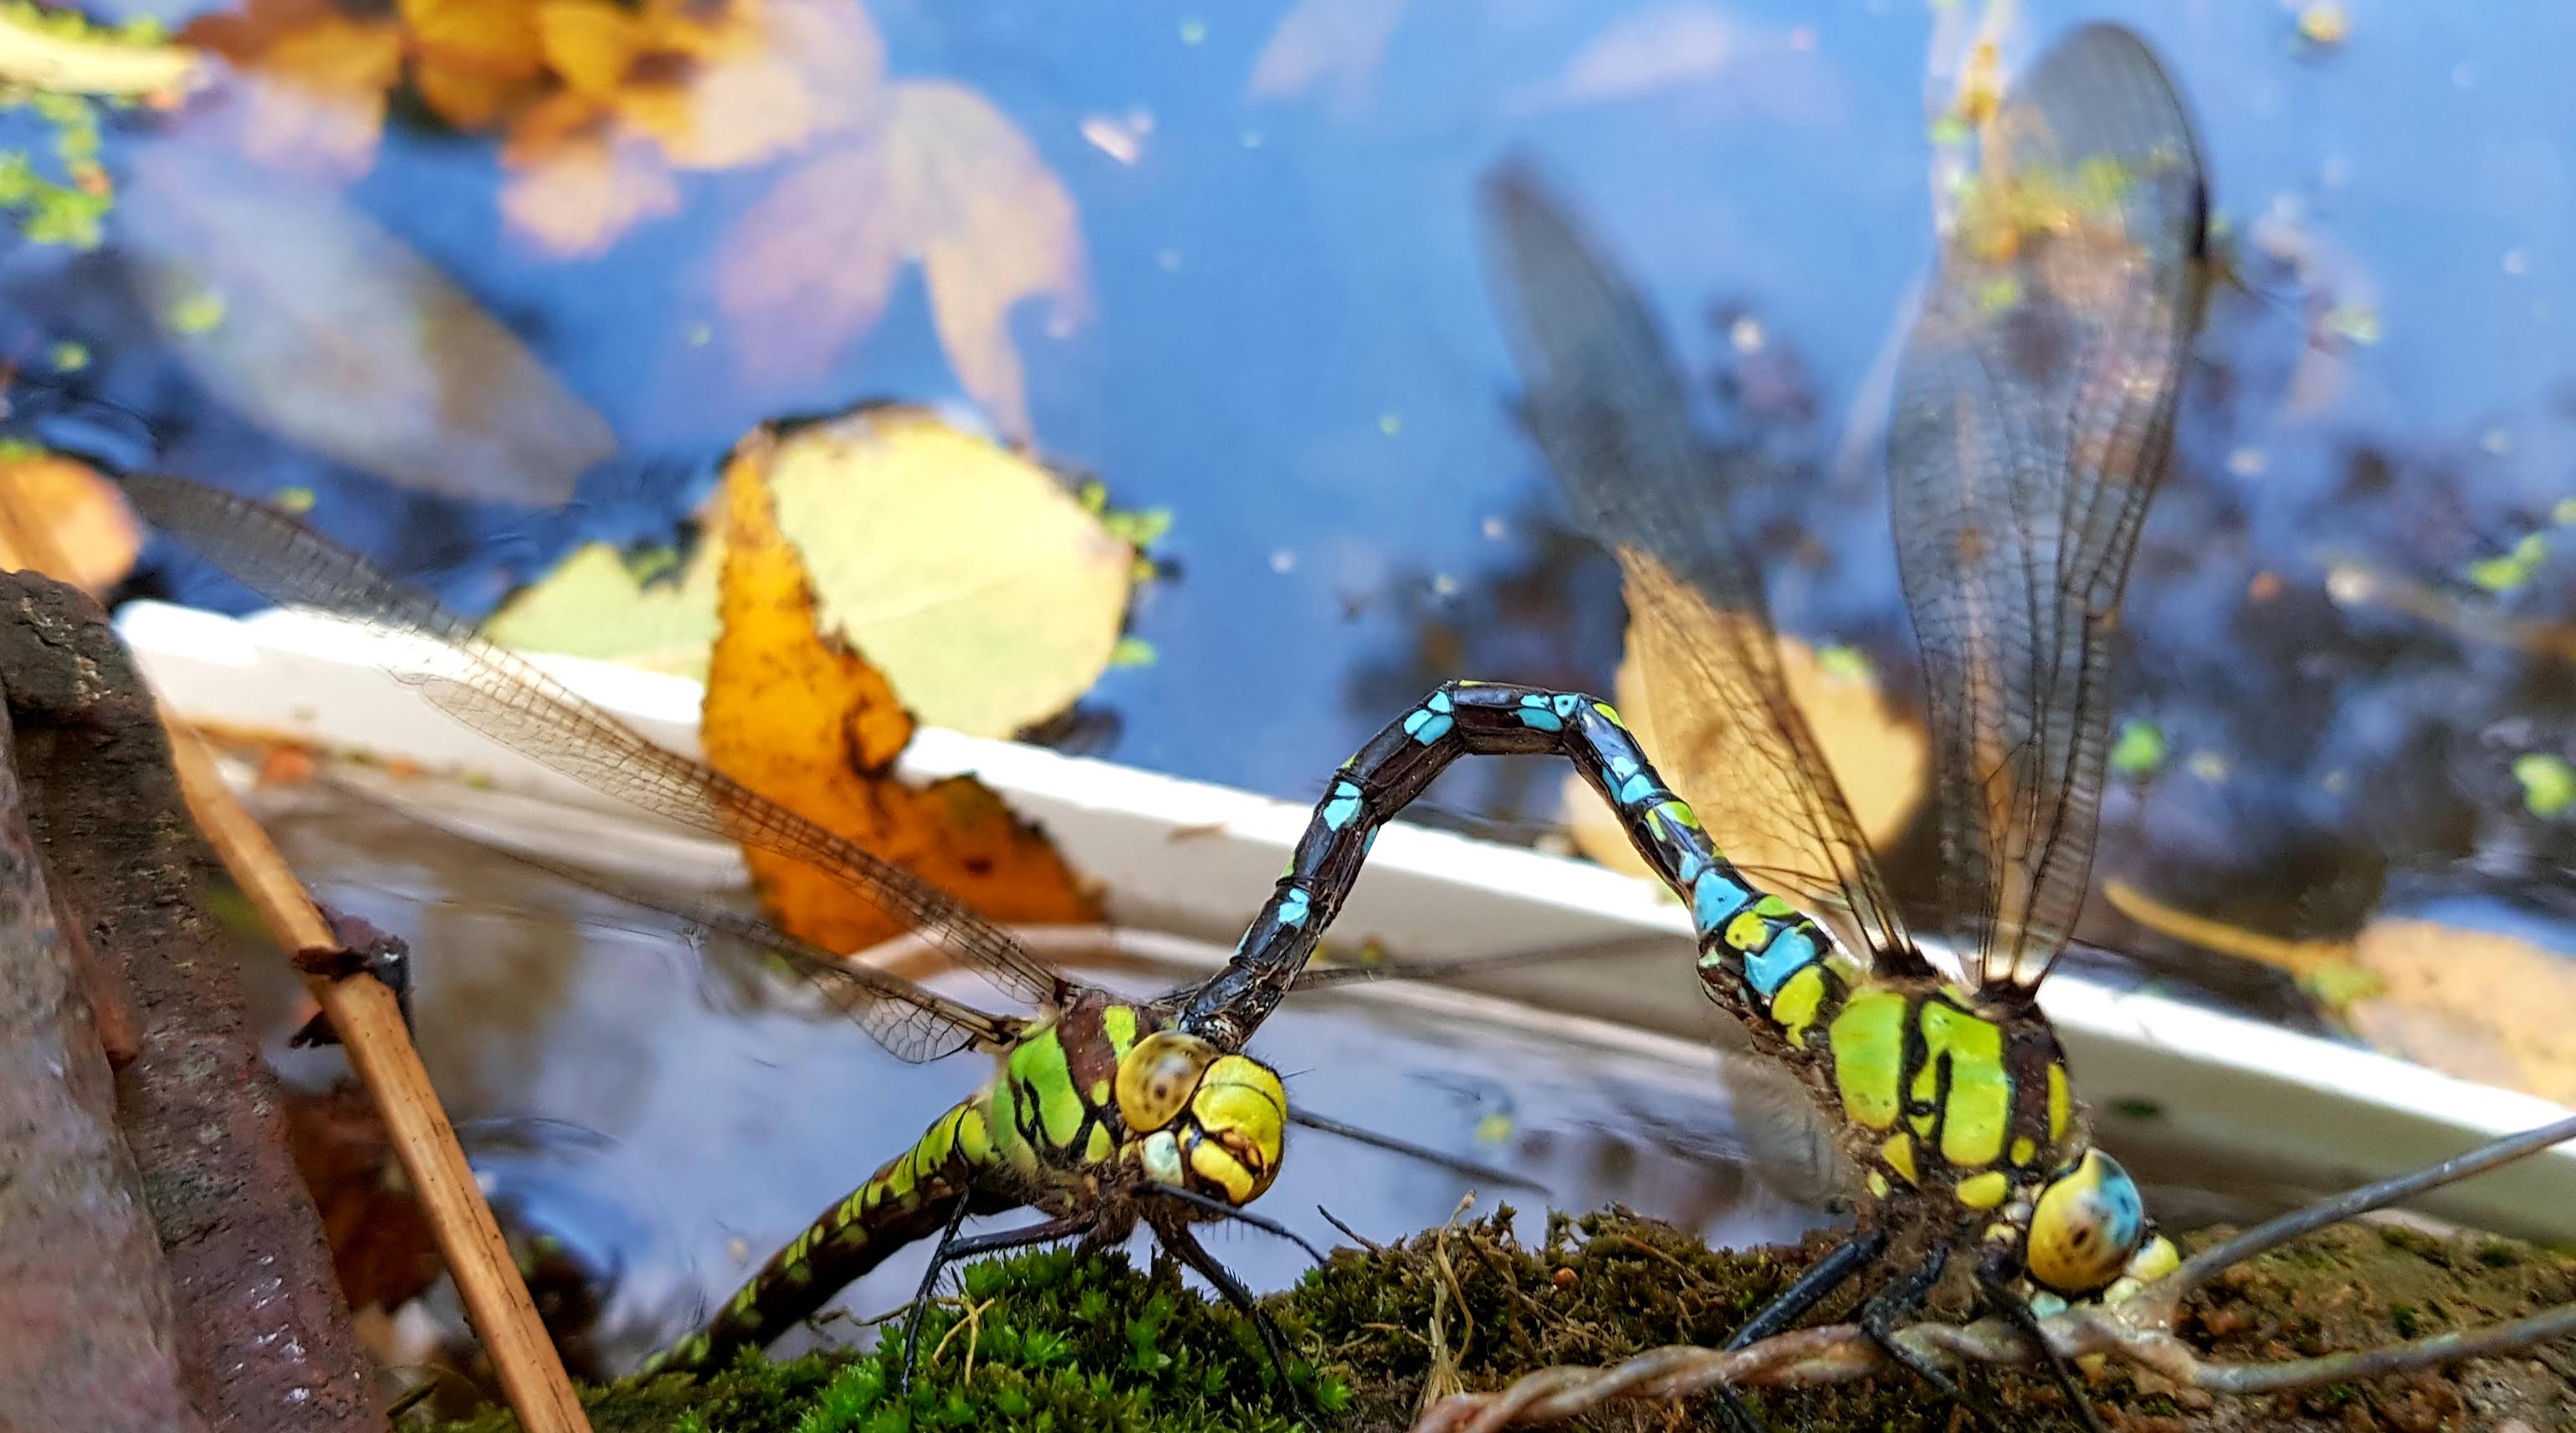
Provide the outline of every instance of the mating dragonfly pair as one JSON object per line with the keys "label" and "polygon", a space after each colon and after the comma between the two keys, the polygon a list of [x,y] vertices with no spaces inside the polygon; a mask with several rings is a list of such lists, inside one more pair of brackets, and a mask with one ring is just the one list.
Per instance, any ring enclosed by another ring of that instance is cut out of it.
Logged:
{"label": "mating dragonfly pair", "polygon": [[[2046,1351],[2035,1320],[2068,1300],[2115,1297],[2173,1264],[2128,1174],[2093,1143],[2056,1038],[2033,995],[2067,942],[2087,888],[2108,741],[2108,642],[2142,516],[2169,457],[2177,390],[2207,281],[2205,185],[2187,117],[2152,55],[2128,32],[2097,25],[2062,41],[1984,124],[1983,153],[1903,357],[1888,447],[1900,571],[1922,650],[1939,777],[1943,924],[1968,952],[1960,979],[1946,976],[1916,947],[1782,677],[1756,566],[1731,541],[1726,471],[1692,425],[1684,386],[1642,300],[1527,173],[1506,168],[1484,195],[1498,283],[1526,380],[1526,418],[1581,523],[1622,562],[1635,642],[1717,736],[1676,768],[1802,857],[1757,883],[1664,781],[1611,707],[1581,694],[1463,681],[1442,686],[1343,764],[1229,965],[1198,988],[1133,1002],[1066,978],[946,895],[705,765],[658,747],[448,613],[281,514],[174,478],[137,477],[128,489],[144,515],[269,596],[446,643],[456,661],[423,684],[452,713],[608,794],[825,870],[1035,1012],[992,1015],[738,917],[689,911],[774,954],[897,1057],[919,1062],[974,1047],[996,1058],[997,1075],[773,1256],[714,1317],[647,1367],[702,1370],[776,1337],[901,1246],[937,1235],[930,1274],[969,1255],[1070,1237],[1100,1247],[1144,1227],[1253,1320],[1286,1384],[1280,1334],[1191,1228],[1245,1212],[1278,1175],[1291,1114],[1280,1075],[1244,1050],[1299,977],[1358,876],[1376,831],[1461,755],[1563,755],[1618,813],[1633,843],[1693,914],[1704,991],[1806,1088],[1856,1181],[1857,1230],[1735,1334],[1736,1346],[1789,1327],[1865,1267],[1905,1258],[1859,1315],[1884,1348],[1958,1254],[1972,1253],[1984,1298]],[[1044,1216],[1020,1229],[961,1238],[966,1216],[1019,1208]],[[2097,1423],[2062,1359],[2048,1361],[2088,1425]]]}

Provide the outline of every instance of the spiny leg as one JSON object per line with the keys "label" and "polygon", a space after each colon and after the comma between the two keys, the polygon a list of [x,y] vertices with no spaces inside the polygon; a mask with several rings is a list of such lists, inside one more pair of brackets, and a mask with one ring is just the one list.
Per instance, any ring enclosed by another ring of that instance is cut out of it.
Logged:
{"label": "spiny leg", "polygon": [[1197,1241],[1186,1225],[1157,1223],[1154,1230],[1166,1248],[1209,1281],[1235,1308],[1253,1323],[1281,1383],[1282,1397],[1292,1415],[1303,1414],[1302,1401],[1286,1360],[1284,1339],[1275,1324],[1246,1287]]}
{"label": "spiny leg", "polygon": [[916,1365],[921,1327],[932,1287],[943,1268],[960,1260],[1051,1242],[1076,1235],[1087,1235],[1094,1231],[1096,1220],[1080,1216],[1052,1219],[1018,1229],[962,1239],[956,1237],[969,1201],[961,1199],[939,1244],[934,1249],[916,1297],[906,1336],[904,1359],[898,1374],[897,1393],[908,1393]]}
{"label": "spiny leg", "polygon": [[[1789,1328],[1884,1251],[1890,1237],[1883,1229],[1868,1229],[1856,1233],[1834,1248],[1784,1289],[1727,1341],[1723,1348],[1731,1352]],[[1764,1424],[1733,1387],[1721,1387],[1718,1400],[1720,1416],[1732,1433],[1759,1433]]]}
{"label": "spiny leg", "polygon": [[1935,1244],[1918,1264],[1905,1271],[1867,1300],[1857,1319],[1862,1331],[1888,1358],[1910,1370],[1968,1411],[1980,1428],[1999,1433],[1985,1412],[1968,1399],[1958,1383],[1936,1364],[1899,1344],[1894,1336],[1900,1323],[1921,1308],[1945,1272],[1950,1250],[1946,1244]]}
{"label": "spiny leg", "polygon": [[1977,1283],[1988,1306],[1998,1312],[2020,1333],[2039,1360],[2047,1367],[2085,1433],[2109,1433],[2082,1386],[2070,1361],[2050,1344],[2040,1326],[2036,1312],[2014,1291],[2001,1271],[1989,1264],[1980,1264]]}

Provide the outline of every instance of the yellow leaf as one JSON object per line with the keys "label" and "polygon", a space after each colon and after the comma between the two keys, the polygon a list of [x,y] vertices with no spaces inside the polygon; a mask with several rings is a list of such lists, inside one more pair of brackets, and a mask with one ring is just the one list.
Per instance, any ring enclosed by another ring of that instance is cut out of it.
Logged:
{"label": "yellow leaf", "polygon": [[624,84],[628,74],[647,49],[650,38],[643,16],[610,0],[554,0],[537,8],[536,24],[546,62],[572,92],[599,101],[611,101]]}
{"label": "yellow leaf", "polygon": [[703,679],[716,630],[717,580],[723,547],[721,528],[714,530],[674,579],[642,583],[619,551],[605,543],[587,544],[575,550],[540,581],[513,595],[485,624],[492,639],[514,648],[584,656],[640,668]]}
{"label": "yellow leaf", "polygon": [[[773,522],[761,474],[773,464],[773,439],[764,431],[738,449],[725,477],[727,540],[721,587],[722,633],[712,657],[701,737],[709,761],[736,779],[791,806],[998,921],[1087,923],[1098,919],[1098,906],[1038,829],[1019,820],[994,794],[970,777],[953,777],[916,789],[895,778],[891,769],[915,728],[885,679],[859,653],[817,636],[814,599],[794,550]],[[744,853],[770,912],[789,930],[833,949],[858,951],[900,932],[897,923],[809,865],[749,849]]]}
{"label": "yellow leaf", "polygon": [[940,725],[978,735],[1003,736],[1064,711],[1096,682],[1115,650],[1134,576],[1135,549],[1112,535],[1055,476],[1036,463],[911,409],[872,409],[792,431],[780,440],[768,474],[781,524],[796,536],[834,624],[890,673],[914,710]]}
{"label": "yellow leaf", "polygon": [[[1631,730],[1729,858],[1755,875],[1823,877],[1815,857],[1796,841],[1766,834],[1787,831],[1795,819],[1766,808],[1754,788],[1693,788],[1685,773],[1695,765],[1722,772],[1726,761],[1696,759],[1704,745],[1723,739],[1724,726],[1692,720],[1705,707],[1705,695],[1682,687],[1641,649],[1633,623],[1616,679],[1614,703]],[[1868,680],[1830,673],[1805,644],[1781,635],[1777,641],[1785,686],[1807,721],[1865,836],[1875,846],[1899,834],[1921,798],[1929,771],[1929,740],[1922,728],[1889,710],[1884,695]],[[1564,781],[1570,832],[1578,851],[1605,865],[1641,876],[1652,874],[1630,844],[1620,823],[1591,788],[1570,774]],[[1750,621],[1739,612],[1710,613],[1714,621]]]}
{"label": "yellow leaf", "polygon": [[0,82],[28,91],[106,96],[180,95],[198,80],[202,57],[187,46],[143,43],[109,32],[50,28],[35,22],[50,18],[46,11],[29,8],[0,7]]}
{"label": "yellow leaf", "polygon": [[408,28],[413,61],[413,84],[426,104],[459,129],[480,129],[536,96],[543,87],[542,57],[533,9],[523,0],[400,0],[399,10]]}
{"label": "yellow leaf", "polygon": [[[820,591],[826,625],[869,654],[922,720],[975,735],[1004,736],[1058,714],[1091,688],[1116,652],[1136,556],[1044,468],[911,409],[878,408],[794,430],[736,460],[759,471],[774,495],[779,526],[792,536]],[[639,585],[611,550],[586,549],[545,581],[515,597],[491,621],[496,641],[696,675],[714,631],[714,566],[723,544],[711,540],[691,559],[677,583]]]}

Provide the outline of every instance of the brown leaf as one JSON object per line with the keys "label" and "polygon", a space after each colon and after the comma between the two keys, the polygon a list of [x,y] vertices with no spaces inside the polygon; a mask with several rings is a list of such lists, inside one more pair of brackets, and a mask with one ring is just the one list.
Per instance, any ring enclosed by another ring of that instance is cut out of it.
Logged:
{"label": "brown leaf", "polygon": [[[721,584],[721,630],[712,655],[700,735],[709,761],[740,781],[789,805],[998,921],[1087,923],[1098,919],[1098,906],[1046,838],[971,777],[952,777],[918,789],[896,778],[892,768],[915,728],[886,679],[859,654],[816,634],[816,602],[796,550],[777,528],[764,479],[775,440],[764,430],[738,448],[725,477],[728,543]],[[899,933],[901,927],[843,885],[807,865],[747,849],[745,858],[774,917],[789,931],[836,950],[861,950]]]}

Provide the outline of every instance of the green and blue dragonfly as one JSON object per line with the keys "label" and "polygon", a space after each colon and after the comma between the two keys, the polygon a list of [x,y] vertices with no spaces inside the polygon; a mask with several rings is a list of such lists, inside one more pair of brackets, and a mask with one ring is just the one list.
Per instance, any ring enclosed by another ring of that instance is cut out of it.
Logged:
{"label": "green and blue dragonfly", "polygon": [[[1887,451],[1899,569],[1921,651],[1935,756],[1941,860],[1937,924],[1964,952],[1958,979],[1937,968],[1911,939],[1852,814],[1782,678],[1756,561],[1730,535],[1728,473],[1691,422],[1684,386],[1643,300],[1525,169],[1506,166],[1485,189],[1492,265],[1525,380],[1525,417],[1580,522],[1621,561],[1635,645],[1671,700],[1716,732],[1677,767],[1687,787],[1758,824],[1759,847],[1800,852],[1765,893],[1720,855],[1730,832],[1709,832],[1644,766],[1605,711],[1566,713],[1591,725],[1584,771],[1626,817],[1633,841],[1694,912],[1704,991],[1807,1088],[1861,1184],[1858,1230],[1735,1334],[1731,1347],[1787,1328],[1854,1275],[1900,1251],[1911,1261],[1862,1306],[1861,1325],[1902,1360],[1887,1333],[1925,1300],[1952,1255],[1971,1252],[1985,1301],[2037,1339],[2034,1315],[2082,1298],[2116,1298],[2175,1262],[2128,1173],[2093,1141],[2037,990],[2066,946],[2087,892],[2108,746],[2110,640],[2144,511],[2169,462],[2178,392],[2209,280],[2206,182],[2187,114],[2154,57],[2132,33],[2099,24],[2075,31],[2043,57],[1993,114],[1899,366]],[[2061,1361],[2050,1361],[2089,1425],[2096,1422]],[[1783,895],[1838,923],[1840,940]]]}

